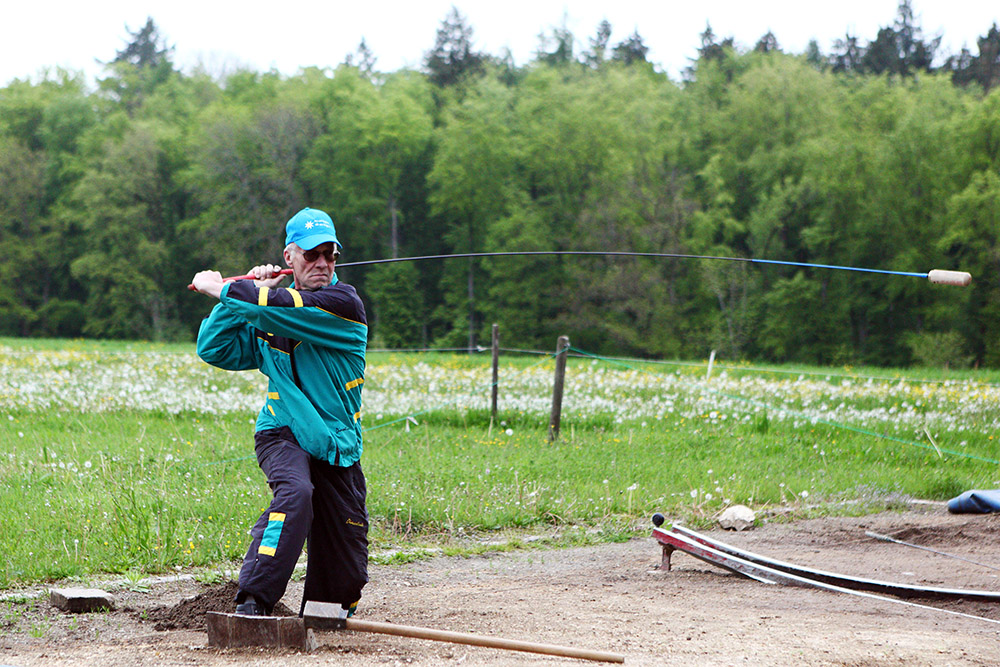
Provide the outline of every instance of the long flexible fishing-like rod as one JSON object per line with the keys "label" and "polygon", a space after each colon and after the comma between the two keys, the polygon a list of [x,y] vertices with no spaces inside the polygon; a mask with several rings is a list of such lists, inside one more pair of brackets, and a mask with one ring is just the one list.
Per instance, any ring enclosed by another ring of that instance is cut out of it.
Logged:
{"label": "long flexible fishing-like rod", "polygon": [[[645,257],[665,259],[710,260],[803,267],[922,278],[938,284],[961,286],[968,286],[971,282],[971,274],[966,272],[934,269],[927,272],[907,272],[846,266],[751,258],[669,253],[634,252],[630,251],[506,251],[504,252],[483,252],[417,256],[358,261],[338,264],[338,268],[402,262],[452,259],[515,256],[562,256]],[[226,281],[254,278],[250,274],[225,278]],[[282,275],[291,274],[291,268],[278,272]],[[193,285],[189,285],[189,289],[194,290]]]}
{"label": "long flexible fishing-like rod", "polygon": [[998,567],[945,552],[940,551],[894,538],[890,536],[871,531],[866,531],[865,535],[880,541],[890,542],[913,548],[930,552],[939,555],[964,561],[990,569],[1000,571],[1000,567]]}

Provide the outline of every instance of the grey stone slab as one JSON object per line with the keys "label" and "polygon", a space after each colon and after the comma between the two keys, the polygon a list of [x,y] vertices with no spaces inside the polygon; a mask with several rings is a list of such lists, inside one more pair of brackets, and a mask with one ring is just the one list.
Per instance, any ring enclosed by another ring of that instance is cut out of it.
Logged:
{"label": "grey stone slab", "polygon": [[105,591],[98,589],[70,588],[52,588],[50,592],[50,600],[53,605],[62,610],[74,613],[83,613],[114,609],[115,605],[113,596]]}
{"label": "grey stone slab", "polygon": [[206,617],[209,645],[222,648],[245,647],[263,647],[286,648],[308,652],[313,650],[316,644],[313,632],[306,628],[301,617],[250,616],[215,612],[207,612]]}

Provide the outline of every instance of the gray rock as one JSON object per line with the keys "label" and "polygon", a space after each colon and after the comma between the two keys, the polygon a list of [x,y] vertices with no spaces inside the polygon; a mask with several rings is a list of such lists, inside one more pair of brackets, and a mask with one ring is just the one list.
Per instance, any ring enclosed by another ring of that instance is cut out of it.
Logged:
{"label": "gray rock", "polygon": [[82,613],[109,610],[114,609],[115,605],[112,595],[100,589],[66,588],[57,589],[50,589],[50,600],[53,605],[62,610],[74,613]]}
{"label": "gray rock", "polygon": [[744,505],[735,505],[726,509],[722,514],[718,520],[720,526],[724,529],[740,531],[752,527],[756,518],[754,512],[749,508]]}

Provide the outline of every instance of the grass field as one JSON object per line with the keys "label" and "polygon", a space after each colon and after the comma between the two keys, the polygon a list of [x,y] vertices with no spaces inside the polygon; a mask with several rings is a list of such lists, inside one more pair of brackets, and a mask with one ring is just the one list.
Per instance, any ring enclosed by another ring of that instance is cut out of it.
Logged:
{"label": "grass field", "polygon": [[[549,444],[547,426],[554,361],[548,356],[501,357],[499,417],[489,420],[489,355],[372,353],[369,357],[364,399],[365,455],[373,554],[414,553],[429,546],[459,551],[486,547],[501,536],[514,546],[533,534],[568,542],[621,539],[647,529],[646,517],[656,509],[697,524],[734,502],[761,508],[781,505],[799,513],[857,512],[883,508],[904,496],[945,500],[967,489],[1000,487],[997,442],[1000,402],[997,373],[870,369],[772,368],[717,364],[709,381],[704,364],[661,364],[579,357],[569,359],[561,438]],[[247,529],[269,501],[269,491],[252,455],[252,428],[265,386],[257,372],[227,373],[202,364],[187,345],[0,339],[0,544],[3,548],[0,588],[109,571],[133,576],[194,566],[229,567],[244,554]]]}

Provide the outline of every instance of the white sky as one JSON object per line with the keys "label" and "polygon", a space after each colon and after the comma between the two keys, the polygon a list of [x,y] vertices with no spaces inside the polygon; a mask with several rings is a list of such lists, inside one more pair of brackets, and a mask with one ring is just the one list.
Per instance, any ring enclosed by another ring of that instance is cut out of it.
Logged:
{"label": "white sky", "polygon": [[[382,71],[421,66],[424,54],[434,45],[436,30],[454,4],[473,27],[475,49],[498,55],[508,47],[519,65],[529,61],[538,47],[538,36],[565,21],[577,40],[577,51],[584,49],[602,18],[613,24],[612,46],[637,29],[650,50],[648,58],[675,79],[696,55],[700,36],[709,22],[718,38],[733,36],[738,45],[749,48],[770,29],[786,52],[802,53],[810,39],[816,39],[824,53],[830,52],[834,41],[849,32],[865,41],[874,39],[880,27],[892,25],[899,0],[840,0],[836,2],[812,2],[808,0],[577,0],[513,0],[484,2],[469,0],[296,0],[227,2],[207,0],[100,0],[96,2],[40,1],[8,2],[0,19],[0,86],[16,78],[37,78],[43,68],[59,66],[84,71],[91,79],[102,72],[97,60],[110,61],[127,40],[126,27],[137,32],[150,15],[169,44],[175,47],[174,62],[187,71],[200,63],[216,75],[240,65],[292,74],[304,66],[336,66],[365,39],[377,58],[376,68]],[[942,50],[955,54],[965,45],[976,54],[976,40],[1000,19],[1000,3],[983,0],[913,0],[913,7],[926,38],[942,34]]]}

